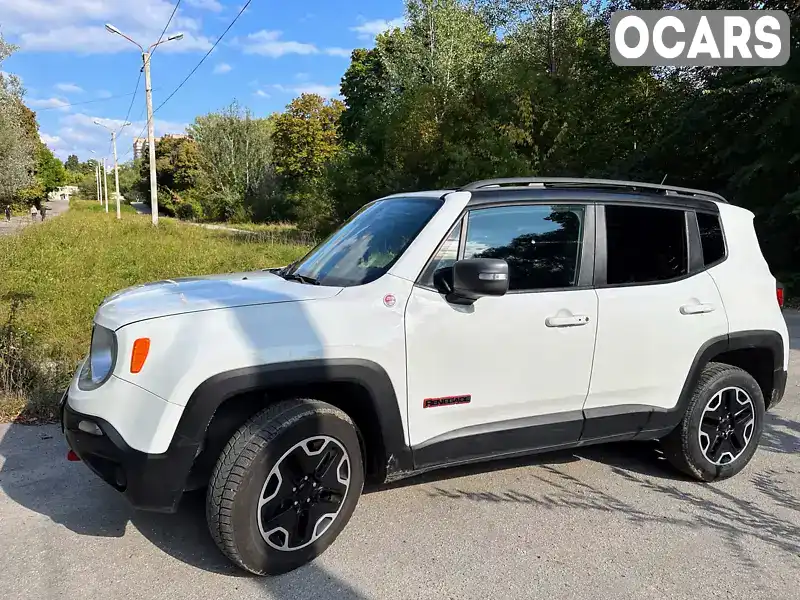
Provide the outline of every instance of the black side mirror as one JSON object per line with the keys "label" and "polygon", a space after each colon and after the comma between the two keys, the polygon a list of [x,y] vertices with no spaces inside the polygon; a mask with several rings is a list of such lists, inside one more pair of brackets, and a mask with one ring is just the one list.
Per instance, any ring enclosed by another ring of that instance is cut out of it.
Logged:
{"label": "black side mirror", "polygon": [[507,263],[504,259],[479,258],[459,260],[452,266],[452,291],[446,295],[447,301],[456,304],[468,305],[473,303],[482,296],[501,296],[507,293],[509,285],[509,272]]}

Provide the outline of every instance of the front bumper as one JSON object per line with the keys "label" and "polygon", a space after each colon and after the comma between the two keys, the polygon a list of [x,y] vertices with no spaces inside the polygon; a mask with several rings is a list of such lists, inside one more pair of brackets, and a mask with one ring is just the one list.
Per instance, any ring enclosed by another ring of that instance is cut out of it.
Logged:
{"label": "front bumper", "polygon": [[[160,454],[149,454],[131,448],[113,426],[103,419],[79,413],[70,407],[67,393],[60,403],[62,429],[69,446],[94,473],[126,496],[132,505],[137,509],[160,512],[176,512],[197,451],[196,444],[184,444],[174,441],[166,453]],[[84,428],[79,427],[81,422],[85,422]]]}

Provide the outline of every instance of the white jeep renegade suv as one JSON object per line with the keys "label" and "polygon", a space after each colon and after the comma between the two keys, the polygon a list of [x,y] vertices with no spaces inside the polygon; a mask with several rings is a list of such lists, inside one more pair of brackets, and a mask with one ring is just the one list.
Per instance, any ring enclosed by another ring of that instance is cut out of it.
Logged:
{"label": "white jeep renegade suv", "polygon": [[109,296],[97,310],[89,354],[62,400],[62,424],[70,447],[86,465],[142,509],[174,512],[184,491],[207,486],[207,516],[211,534],[224,554],[238,566],[257,574],[280,574],[312,560],[334,541],[352,515],[365,482],[387,482],[439,467],[610,441],[659,439],[670,462],[691,477],[708,482],[732,476],[746,465],[757,449],[766,411],[782,400],[787,378],[789,338],[776,295],[776,282],[763,258],[753,226],[753,214],[712,193],[660,185],[588,179],[524,178],[476,182],[456,190],[397,194],[369,203],[312,252],[290,266],[251,273],[169,280],[135,287]]}

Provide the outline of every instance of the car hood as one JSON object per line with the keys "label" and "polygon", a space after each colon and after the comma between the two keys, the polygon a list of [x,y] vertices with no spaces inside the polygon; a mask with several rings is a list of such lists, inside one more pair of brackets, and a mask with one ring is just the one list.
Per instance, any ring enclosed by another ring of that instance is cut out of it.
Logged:
{"label": "car hood", "polygon": [[318,286],[286,280],[270,271],[256,271],[219,275],[180,278],[153,282],[121,290],[107,297],[98,309],[95,321],[104,326],[115,329],[130,323],[160,317],[191,312],[264,304],[323,299],[334,296],[341,291],[341,287]]}

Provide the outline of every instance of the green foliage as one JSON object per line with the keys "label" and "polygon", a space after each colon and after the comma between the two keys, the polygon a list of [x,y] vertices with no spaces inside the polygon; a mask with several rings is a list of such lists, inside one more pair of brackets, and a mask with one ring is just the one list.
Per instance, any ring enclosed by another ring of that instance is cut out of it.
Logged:
{"label": "green foliage", "polygon": [[77,155],[72,154],[68,156],[67,160],[65,161],[64,166],[66,170],[75,173],[79,173],[81,170],[81,165]]}
{"label": "green foliage", "polygon": [[141,170],[141,158],[136,161],[131,161],[126,163],[118,164],[118,172],[120,192],[126,203],[143,201],[149,197],[149,193],[144,195],[140,186]]}
{"label": "green foliage", "polygon": [[188,130],[197,144],[203,176],[197,187],[202,191],[198,199],[206,217],[215,220],[249,220],[258,209],[261,198],[257,193],[265,179],[271,177],[271,163],[272,149],[271,132],[272,126],[269,119],[255,119],[249,109],[241,108],[236,101],[222,110],[196,118]]}
{"label": "green foliage", "polygon": [[33,185],[20,190],[17,195],[17,200],[25,204],[40,204],[46,200],[50,192],[54,191],[65,184],[67,179],[63,164],[52,152],[48,147],[41,142],[37,142],[36,146]]}

